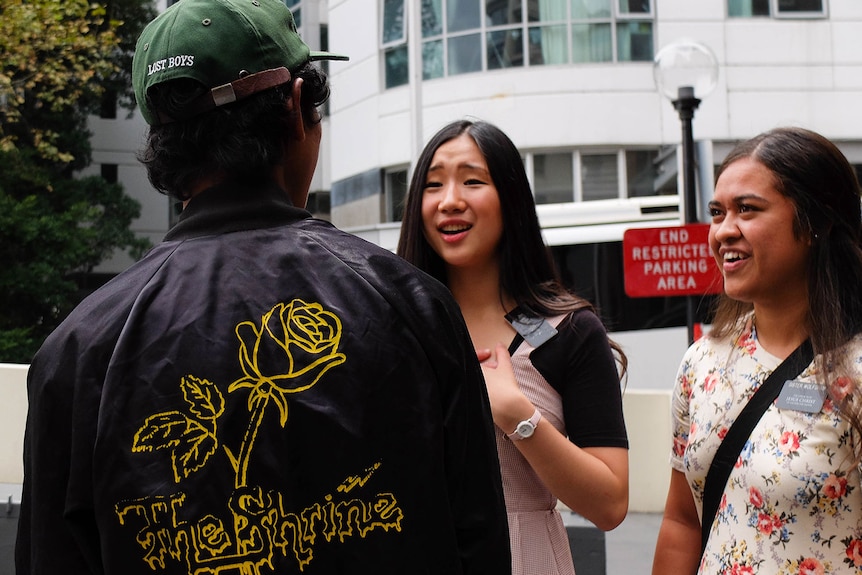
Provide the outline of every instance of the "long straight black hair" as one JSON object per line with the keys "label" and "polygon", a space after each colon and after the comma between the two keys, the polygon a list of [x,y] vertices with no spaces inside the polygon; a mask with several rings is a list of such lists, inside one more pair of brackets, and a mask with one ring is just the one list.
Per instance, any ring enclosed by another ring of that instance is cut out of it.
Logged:
{"label": "long straight black hair", "polygon": [[[552,257],[543,239],[533,196],[521,156],[516,146],[504,132],[492,124],[481,121],[460,120],[451,123],[439,130],[428,142],[417,160],[408,193],[397,253],[448,286],[446,267],[443,261],[426,240],[422,217],[422,194],[431,162],[437,150],[444,144],[464,134],[470,136],[476,143],[487,164],[491,177],[499,195],[504,232],[498,249],[501,295],[508,294],[524,312],[537,316],[549,316],[581,309],[596,311],[589,301],[575,294],[563,286]],[[611,341],[621,367],[621,373],[625,372],[627,360],[620,347]]]}

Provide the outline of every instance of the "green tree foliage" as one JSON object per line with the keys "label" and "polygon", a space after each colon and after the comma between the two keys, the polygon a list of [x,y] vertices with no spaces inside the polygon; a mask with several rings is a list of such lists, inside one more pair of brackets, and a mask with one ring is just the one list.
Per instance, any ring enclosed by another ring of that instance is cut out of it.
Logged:
{"label": "green tree foliage", "polygon": [[136,258],[148,247],[148,242],[135,237],[128,226],[140,213],[140,205],[123,193],[122,187],[98,177],[75,178],[75,174],[91,163],[87,115],[97,111],[107,94],[131,110],[130,61],[134,43],[143,25],[153,17],[151,0],[108,0],[99,4],[81,0],[0,0],[0,362],[28,362],[43,340],[81,299],[81,280],[116,249],[127,250]]}

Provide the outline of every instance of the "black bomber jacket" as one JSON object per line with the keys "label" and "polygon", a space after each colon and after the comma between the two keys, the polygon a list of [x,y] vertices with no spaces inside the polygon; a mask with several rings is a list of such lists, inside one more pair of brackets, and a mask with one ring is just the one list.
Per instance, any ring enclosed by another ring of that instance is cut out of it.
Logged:
{"label": "black bomber jacket", "polygon": [[214,187],[191,201],[177,226],[141,260],[86,299],[46,341],[29,368],[24,487],[16,553],[17,574],[305,574],[510,573],[508,533],[491,417],[481,372],[458,308],[445,288],[389,252],[339,230],[291,205],[281,190],[246,190]]}

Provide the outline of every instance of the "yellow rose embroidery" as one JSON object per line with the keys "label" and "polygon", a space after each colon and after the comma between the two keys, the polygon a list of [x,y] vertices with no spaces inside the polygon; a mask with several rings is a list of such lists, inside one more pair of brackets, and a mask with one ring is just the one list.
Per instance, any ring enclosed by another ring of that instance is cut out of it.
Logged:
{"label": "yellow rose embroidery", "polygon": [[[345,362],[346,356],[338,351],[342,332],[341,319],[317,303],[309,303],[296,299],[287,304],[279,303],[263,315],[259,324],[249,321],[242,322],[234,328],[239,341],[239,363],[244,375],[228,386],[228,393],[249,389],[248,406],[251,418],[237,455],[228,447],[224,447],[234,469],[236,487],[247,486],[247,471],[256,436],[268,405],[272,402],[278,409],[280,426],[285,427],[288,416],[287,395],[304,391],[315,385],[328,370]],[[217,420],[223,414],[225,401],[221,392],[212,382],[189,375],[183,378],[180,384],[184,399],[189,406],[188,413],[176,410],[149,416],[134,437],[132,452],[170,450],[175,483],[203,467],[219,446]]]}

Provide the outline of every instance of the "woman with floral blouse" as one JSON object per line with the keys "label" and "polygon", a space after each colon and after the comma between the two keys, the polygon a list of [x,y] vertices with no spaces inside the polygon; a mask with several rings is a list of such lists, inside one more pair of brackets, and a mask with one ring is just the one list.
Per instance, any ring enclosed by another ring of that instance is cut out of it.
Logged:
{"label": "woman with floral blouse", "polygon": [[[691,346],[682,360],[673,397],[673,438],[671,482],[653,565],[653,575],[716,574],[862,574],[862,488],[860,484],[860,411],[862,372],[862,225],[859,185],[853,168],[833,143],[816,133],[798,128],[777,128],[738,145],[720,166],[711,208],[710,247],[724,277],[725,294],[719,300],[711,332]],[[807,338],[816,355],[790,385],[808,389],[805,401],[792,406],[781,398],[770,404],[745,443],[724,488],[715,517],[703,517],[704,483],[715,453],[735,419],[765,378]],[[711,527],[701,555],[701,520]]]}

